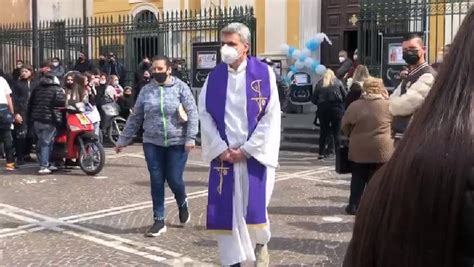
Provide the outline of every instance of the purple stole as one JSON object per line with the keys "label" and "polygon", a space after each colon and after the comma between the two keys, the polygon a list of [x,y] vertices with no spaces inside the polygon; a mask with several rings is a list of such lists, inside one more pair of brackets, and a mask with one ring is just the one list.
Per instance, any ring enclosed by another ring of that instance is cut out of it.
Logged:
{"label": "purple stole", "polygon": [[[233,222],[234,169],[233,164],[221,161],[217,158],[211,162],[209,178],[209,187],[207,213],[207,229],[212,230],[232,230]],[[249,139],[263,116],[270,98],[271,89],[269,79],[268,66],[253,57],[248,57],[246,71],[247,114]],[[245,219],[248,225],[261,225],[266,224],[266,167],[253,158],[249,158],[247,162],[249,185],[248,205]],[[227,92],[228,68],[226,64],[220,63],[209,75],[206,96],[206,109],[215,122],[221,138],[228,144],[225,128],[225,112]]]}

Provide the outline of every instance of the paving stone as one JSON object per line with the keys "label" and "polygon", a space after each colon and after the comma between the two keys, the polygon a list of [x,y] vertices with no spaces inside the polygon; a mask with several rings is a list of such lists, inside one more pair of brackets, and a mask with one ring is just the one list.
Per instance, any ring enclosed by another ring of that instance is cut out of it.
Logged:
{"label": "paving stone", "polygon": [[[152,223],[152,216],[149,179],[142,151],[140,146],[133,146],[118,155],[108,148],[106,167],[100,175],[102,179],[86,176],[79,170],[58,173],[48,176],[36,176],[36,167],[24,168],[12,173],[0,175],[0,202],[52,218],[59,218],[79,215],[60,227],[60,231],[38,230],[34,225],[27,228],[30,232],[2,238],[1,229],[21,227],[29,223],[4,214],[0,211],[0,256],[4,257],[1,262],[7,266],[88,266],[215,266],[219,264],[216,238],[205,229],[207,196],[197,193],[207,190],[207,167],[202,163],[198,149],[189,156],[190,163],[186,169],[185,178],[192,219],[190,223],[183,227],[179,224],[177,207],[170,191],[165,191],[168,198],[166,222],[169,230],[158,238],[146,238],[142,235]],[[344,208],[348,200],[350,175],[337,175],[333,169],[333,160],[318,161],[316,155],[305,153],[281,152],[281,166],[277,173],[277,179],[286,178],[276,183],[269,212],[273,236],[269,244],[272,266],[340,266],[352,232],[354,217],[345,215]],[[144,256],[101,245],[102,241],[126,247],[147,255],[166,258],[163,262],[156,262]],[[86,240],[76,234],[90,236],[103,241]],[[289,179],[289,175],[306,171]],[[30,217],[34,215],[21,213],[20,215]]]}

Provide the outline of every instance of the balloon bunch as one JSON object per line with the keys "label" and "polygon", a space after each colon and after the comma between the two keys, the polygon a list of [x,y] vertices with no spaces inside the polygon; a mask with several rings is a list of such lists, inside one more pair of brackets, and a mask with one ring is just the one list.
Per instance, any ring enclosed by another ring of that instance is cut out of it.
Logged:
{"label": "balloon bunch", "polygon": [[325,33],[317,33],[315,37],[307,41],[304,48],[300,50],[293,47],[291,47],[287,44],[282,44],[281,47],[282,52],[286,54],[290,58],[294,60],[293,64],[289,67],[289,71],[286,77],[289,79],[297,72],[301,71],[306,68],[315,73],[319,75],[323,75],[326,71],[326,67],[320,64],[320,61],[312,58],[312,57],[319,49],[323,41],[327,41],[331,46],[332,44],[328,37]]}

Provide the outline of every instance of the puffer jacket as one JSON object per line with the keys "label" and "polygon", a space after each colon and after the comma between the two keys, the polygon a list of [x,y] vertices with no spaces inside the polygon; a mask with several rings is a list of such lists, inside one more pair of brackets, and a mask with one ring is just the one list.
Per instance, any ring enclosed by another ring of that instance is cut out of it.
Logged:
{"label": "puffer jacket", "polygon": [[[195,99],[190,89],[187,84],[175,77],[172,77],[172,82],[163,86],[159,85],[155,80],[144,86],[140,93],[133,109],[133,112],[128,119],[125,127],[117,143],[120,146],[127,146],[132,140],[134,135],[139,129],[143,121],[143,143],[151,143],[155,145],[165,147],[188,144],[194,144],[198,130],[198,114]],[[185,123],[180,121],[178,109],[181,103],[188,116],[188,121]]]}
{"label": "puffer jacket", "polygon": [[467,188],[465,193],[464,204],[461,213],[461,221],[460,242],[462,254],[462,262],[459,266],[466,267],[470,267],[474,266],[474,168],[471,168],[471,174],[467,181]]}
{"label": "puffer jacket", "polygon": [[63,90],[59,84],[59,80],[54,76],[50,74],[45,74],[45,76],[41,78],[39,84],[32,92],[30,97],[30,101],[28,107],[28,117],[30,123],[35,121],[40,122],[46,124],[50,124],[55,125],[60,123],[58,117],[61,116],[57,112],[57,107],[64,107],[66,102],[65,94]]}

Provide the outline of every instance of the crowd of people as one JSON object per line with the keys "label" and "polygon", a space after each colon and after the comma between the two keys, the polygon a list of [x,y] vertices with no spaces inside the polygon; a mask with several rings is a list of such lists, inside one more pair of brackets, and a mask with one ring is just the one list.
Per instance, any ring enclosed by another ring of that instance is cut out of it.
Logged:
{"label": "crowd of people", "polygon": [[[423,103],[435,80],[436,72],[426,61],[422,37],[416,34],[406,35],[403,45],[404,52],[403,57],[408,66],[408,72],[402,75],[402,82],[390,95],[381,79],[371,77],[367,67],[357,62],[357,49],[354,55],[354,60],[349,59],[346,51],[339,52],[341,67],[335,72],[329,68],[315,87],[312,96],[312,102],[318,107],[316,117],[320,125],[319,152],[319,159],[327,158],[333,150],[329,148],[329,142],[334,142],[335,147],[348,146],[348,157],[350,161],[352,174],[350,202],[346,209],[347,213],[355,215],[358,209],[361,196],[372,175],[385,163],[391,158],[395,146],[402,138],[413,116]],[[341,142],[341,133],[347,138]],[[340,157],[347,156],[336,154]]]}
{"label": "crowd of people", "polygon": [[1,73],[0,104],[0,130],[1,134],[0,147],[0,157],[5,157],[7,161],[6,166],[6,171],[13,171],[29,161],[35,161],[31,154],[35,146],[38,161],[40,165],[39,174],[48,174],[58,169],[50,160],[54,139],[58,131],[65,127],[65,115],[60,111],[61,107],[74,106],[78,103],[83,103],[85,107],[85,113],[94,126],[94,131],[97,136],[101,136],[101,118],[103,114],[101,107],[106,104],[116,103],[122,117],[126,120],[130,114],[141,88],[150,82],[150,70],[151,64],[149,58],[145,56],[136,75],[136,82],[134,87],[124,86],[126,74],[124,65],[117,63],[114,53],[109,53],[108,62],[102,56],[97,69],[84,53],[79,53],[78,59],[71,71],[66,71],[59,58],[55,57],[41,65],[36,73],[32,66],[26,65],[22,60],[18,60],[16,67],[11,73]]}
{"label": "crowd of people", "polygon": [[[53,71],[50,64],[43,65],[36,79],[31,67],[21,66],[10,87],[5,79],[0,78],[0,137],[5,147],[8,169],[12,170],[29,156],[32,134],[36,139],[41,173],[49,173],[54,167],[48,161],[52,141],[58,126],[54,108],[80,102],[89,107],[87,115],[100,129],[100,105],[117,102],[129,118],[116,146],[117,154],[131,143],[135,134],[143,127],[143,148],[150,177],[154,224],[144,234],[151,238],[165,233],[164,185],[168,183],[176,199],[181,224],[188,223],[190,216],[183,175],[189,152],[194,149],[199,123],[201,123],[202,159],[210,165],[207,213],[207,229],[216,230],[221,264],[238,267],[245,261],[255,261],[258,266],[269,266],[268,243],[271,237],[267,208],[272,194],[278,162],[281,128],[281,107],[276,75],[272,67],[249,55],[250,29],[241,23],[231,23],[221,30],[221,63],[208,75],[197,104],[188,85],[172,75],[172,65],[167,57],[156,57],[151,61],[144,59],[140,66],[135,89],[122,86],[121,66],[113,62],[102,71],[94,69],[83,53],[74,72],[64,73],[61,84],[57,76],[62,70]],[[328,69],[314,89],[312,102],[319,107],[316,116],[320,123],[319,159],[327,157],[327,140],[333,139],[336,150],[343,145],[340,135],[341,130],[348,139],[348,159],[353,162],[349,204],[346,213],[357,215],[353,234],[343,266],[472,266],[474,262],[474,208],[472,168],[472,89],[474,66],[471,61],[474,53],[474,8],[461,26],[438,75],[425,60],[426,50],[421,36],[412,33],[403,40],[403,57],[408,66],[399,86],[390,95],[381,79],[370,76],[367,67],[349,59],[346,51],[339,53],[341,68],[334,72]],[[23,140],[19,145],[13,140]]]}
{"label": "crowd of people", "polygon": [[[344,51],[339,54],[341,66],[336,73],[328,69],[314,89],[312,100],[319,107],[316,116],[320,123],[319,159],[328,158],[327,139],[333,139],[337,150],[336,157],[349,160],[351,173],[350,198],[345,212],[356,216],[354,231],[344,262],[345,267],[362,266],[474,266],[474,234],[473,221],[474,207],[472,169],[472,74],[474,70],[471,57],[474,40],[471,33],[474,28],[474,9],[471,10],[442,61],[434,66],[430,66],[425,58],[426,50],[422,35],[408,34],[403,41],[403,57],[408,67],[400,73],[401,82],[390,94],[385,87],[383,80],[370,76],[367,67],[349,59]],[[341,142],[340,132],[348,139]],[[347,150],[340,147],[348,146]]]}

